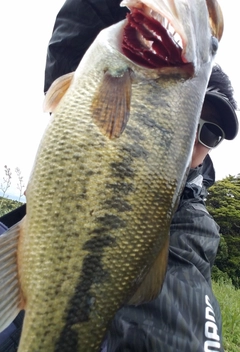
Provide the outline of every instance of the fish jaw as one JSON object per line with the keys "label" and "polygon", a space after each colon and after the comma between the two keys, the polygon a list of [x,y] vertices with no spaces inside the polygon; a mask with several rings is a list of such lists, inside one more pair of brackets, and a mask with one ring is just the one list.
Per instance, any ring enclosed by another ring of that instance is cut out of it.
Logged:
{"label": "fish jaw", "polygon": [[[97,37],[94,43],[88,50],[81,61],[74,75],[74,80],[78,75],[87,74],[93,65],[99,64],[99,55],[104,55],[106,51],[113,53],[113,61],[111,64],[111,71],[114,76],[121,75],[129,68],[135,73],[138,72],[142,77],[146,77],[146,68],[150,68],[147,72],[148,78],[157,79],[160,75],[180,74],[184,80],[197,75],[204,65],[212,65],[218,48],[218,43],[221,39],[223,28],[223,20],[221,9],[216,0],[152,0],[124,0],[120,5],[129,7],[130,11],[126,19],[115,24],[101,31]],[[119,59],[122,62],[119,70]],[[91,59],[91,65],[86,65]],[[102,67],[106,71],[109,67]],[[115,61],[114,56],[119,58]],[[148,37],[152,35],[154,39]]]}
{"label": "fish jaw", "polygon": [[[149,67],[156,68],[158,63],[158,67],[177,66],[182,66],[189,63],[193,66],[194,71],[198,71],[203,63],[211,61],[217,50],[218,42],[221,38],[223,29],[223,18],[220,7],[216,0],[156,0],[123,0],[120,6],[127,6],[130,10],[130,15],[128,15],[131,32],[139,30],[131,19],[137,11],[143,15],[138,26],[152,33],[152,38],[147,34],[148,38],[144,38],[144,33],[137,33],[139,40],[139,50],[144,51],[140,48],[143,43],[148,49],[148,54],[146,59],[149,65]],[[161,60],[155,61],[153,65],[150,58],[154,56],[158,58],[160,56]],[[158,48],[165,43],[163,52]],[[170,52],[175,53],[173,57],[169,56]],[[169,45],[171,45],[171,51],[167,50]],[[146,24],[144,22],[152,23],[152,25]],[[156,30],[158,22],[159,30]],[[132,48],[136,50],[137,46]],[[158,40],[158,45],[155,44]],[[166,42],[167,37],[169,38]]]}

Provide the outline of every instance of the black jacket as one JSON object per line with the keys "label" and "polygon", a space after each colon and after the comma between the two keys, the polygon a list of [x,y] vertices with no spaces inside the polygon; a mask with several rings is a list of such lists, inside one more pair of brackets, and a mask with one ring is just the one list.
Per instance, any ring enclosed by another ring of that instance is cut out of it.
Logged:
{"label": "black jacket", "polygon": [[152,302],[137,306],[125,306],[117,313],[112,324],[103,347],[102,351],[113,352],[121,351],[128,352],[192,352],[223,351],[222,342],[221,317],[219,306],[211,287],[211,271],[215,258],[220,238],[218,226],[207,211],[203,199],[207,196],[205,186],[201,187],[202,175],[203,170],[204,184],[208,186],[213,183],[214,170],[212,166],[211,159],[207,156],[203,166],[191,171],[178,208],[173,218],[170,231],[170,243],[168,267],[162,291],[157,299]]}
{"label": "black jacket", "polygon": [[57,15],[51,39],[48,46],[45,72],[44,93],[48,90],[53,81],[64,74],[74,71],[77,67],[85,52],[101,30],[125,18],[127,12],[127,8],[118,6],[122,0],[67,0]]}

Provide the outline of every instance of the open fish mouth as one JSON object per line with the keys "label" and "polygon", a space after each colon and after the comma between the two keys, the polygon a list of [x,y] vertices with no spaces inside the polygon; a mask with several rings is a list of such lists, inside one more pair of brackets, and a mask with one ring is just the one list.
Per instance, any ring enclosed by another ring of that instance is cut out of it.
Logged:
{"label": "open fish mouth", "polygon": [[130,59],[139,65],[151,68],[159,68],[173,66],[181,66],[186,64],[183,58],[182,51],[183,53],[183,42],[181,37],[168,20],[160,14],[146,6],[139,8],[131,8],[131,12],[127,16],[127,23],[124,29],[122,47],[123,53]]}

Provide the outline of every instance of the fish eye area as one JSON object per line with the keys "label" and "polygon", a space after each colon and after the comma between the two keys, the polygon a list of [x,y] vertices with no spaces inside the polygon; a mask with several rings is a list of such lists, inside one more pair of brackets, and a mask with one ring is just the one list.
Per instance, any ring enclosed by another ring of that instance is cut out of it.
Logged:
{"label": "fish eye area", "polygon": [[218,45],[219,43],[217,38],[213,36],[212,35],[211,42],[211,46],[212,54],[215,55],[218,49]]}
{"label": "fish eye area", "polygon": [[182,53],[183,47],[181,38],[166,18],[152,10],[144,11],[139,8],[132,8],[130,13],[127,14],[127,23],[124,29],[122,47],[123,52],[129,59],[142,66],[150,68],[159,68],[171,66],[181,66],[187,64],[182,59]]}

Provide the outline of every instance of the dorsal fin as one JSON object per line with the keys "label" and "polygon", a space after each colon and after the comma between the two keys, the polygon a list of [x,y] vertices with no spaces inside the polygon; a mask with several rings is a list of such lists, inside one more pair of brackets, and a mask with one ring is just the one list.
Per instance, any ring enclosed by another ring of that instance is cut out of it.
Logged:
{"label": "dorsal fin", "polygon": [[54,111],[65,94],[69,87],[72,81],[75,72],[71,72],[60,77],[53,82],[46,94],[44,102],[43,107],[44,112],[54,112]]}
{"label": "dorsal fin", "polygon": [[123,132],[127,124],[129,117],[130,112],[131,94],[131,87],[132,83],[131,74],[130,70],[126,70],[121,76],[114,76],[107,71],[104,75],[103,79],[99,88],[93,100],[91,108],[92,108],[92,116],[95,123],[99,128],[104,135],[111,139],[119,137]]}

